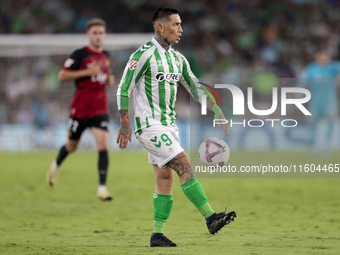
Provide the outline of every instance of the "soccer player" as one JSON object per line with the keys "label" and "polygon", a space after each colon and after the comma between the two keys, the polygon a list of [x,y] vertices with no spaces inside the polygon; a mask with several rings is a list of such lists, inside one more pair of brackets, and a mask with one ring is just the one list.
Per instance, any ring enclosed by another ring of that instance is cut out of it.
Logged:
{"label": "soccer player", "polygon": [[337,117],[338,109],[338,101],[336,87],[336,79],[340,72],[340,62],[336,61],[331,61],[327,50],[321,49],[316,54],[316,61],[308,65],[302,73],[301,76],[299,86],[304,87],[309,86],[311,90],[312,96],[309,107],[312,115],[311,122],[311,132],[312,156],[316,157],[318,153],[317,142],[317,125],[322,118],[326,118],[328,123],[326,137],[326,143],[324,146],[324,156],[329,158],[331,150],[330,146],[334,123]]}
{"label": "soccer player", "polygon": [[[156,181],[156,188],[153,196],[154,212],[153,232],[150,242],[151,247],[158,246],[178,246],[163,234],[164,228],[171,211],[173,204],[172,192],[174,172],[178,174],[183,192],[196,207],[205,219],[209,232],[214,235],[223,227],[231,222],[236,215],[235,211],[216,214],[209,204],[206,195],[196,177],[188,156],[180,145],[176,120],[175,107],[177,88],[180,82],[196,100],[200,102],[203,91],[195,86],[199,86],[197,79],[191,71],[189,63],[183,55],[172,48],[170,44],[177,44],[183,31],[181,27],[181,20],[177,10],[169,8],[160,8],[153,14],[153,24],[155,32],[155,36],[131,55],[130,59],[125,69],[117,91],[117,98],[121,124],[119,130],[117,140],[120,149],[124,150],[131,139],[132,132],[129,125],[128,110],[130,94],[133,90],[134,108],[135,135],[139,141],[148,152],[149,156],[149,163],[153,165]],[[209,96],[207,102],[207,108],[215,112],[215,118],[225,119],[221,110]],[[223,127],[224,134],[228,134],[228,127],[226,123]]]}
{"label": "soccer player", "polygon": [[109,112],[106,91],[106,84],[114,85],[114,77],[110,72],[109,54],[102,48],[104,40],[106,36],[106,24],[104,20],[97,18],[93,18],[87,23],[86,32],[89,42],[87,46],[73,52],[65,62],[63,67],[60,72],[58,77],[60,81],[64,81],[75,80],[76,92],[72,100],[70,110],[70,116],[68,124],[69,135],[68,142],[61,148],[57,157],[52,163],[47,174],[47,181],[52,187],[56,185],[60,171],[61,164],[69,153],[74,152],[77,148],[82,134],[85,129],[89,128],[94,136],[99,154],[98,166],[99,176],[99,183],[97,195],[98,199],[103,201],[112,200],[112,196],[108,191],[106,185],[107,170],[109,161],[108,156],[108,144],[109,134],[108,129],[109,121],[108,116]]}

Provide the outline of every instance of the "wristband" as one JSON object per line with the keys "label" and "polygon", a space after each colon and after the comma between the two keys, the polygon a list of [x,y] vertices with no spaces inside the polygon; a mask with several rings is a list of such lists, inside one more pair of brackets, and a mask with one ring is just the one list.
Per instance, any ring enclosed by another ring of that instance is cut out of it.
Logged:
{"label": "wristband", "polygon": [[212,110],[215,114],[214,119],[219,119],[221,114],[222,116],[223,114],[223,113],[221,109],[216,105],[213,105],[211,109],[212,109]]}

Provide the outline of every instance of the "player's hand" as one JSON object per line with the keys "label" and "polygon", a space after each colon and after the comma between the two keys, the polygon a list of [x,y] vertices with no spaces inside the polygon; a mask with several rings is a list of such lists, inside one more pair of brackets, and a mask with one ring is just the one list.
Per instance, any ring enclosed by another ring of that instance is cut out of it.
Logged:
{"label": "player's hand", "polygon": [[115,79],[114,75],[110,74],[109,76],[108,74],[107,82],[109,86],[113,86],[114,84]]}
{"label": "player's hand", "polygon": [[129,125],[121,125],[118,131],[117,144],[119,144],[119,148],[122,150],[126,149],[127,147],[128,141],[133,141],[131,140],[132,134],[131,129]]}
{"label": "player's hand", "polygon": [[[223,132],[225,135],[229,135],[229,128],[227,123],[226,121],[223,125],[222,123]],[[225,116],[222,114],[219,116],[219,119],[224,120],[226,120]],[[221,127],[221,124],[217,123],[215,124],[219,127]]]}
{"label": "player's hand", "polygon": [[100,66],[96,63],[92,63],[91,66],[90,65],[88,69],[87,67],[87,74],[90,76],[94,75],[98,75],[101,70]]}

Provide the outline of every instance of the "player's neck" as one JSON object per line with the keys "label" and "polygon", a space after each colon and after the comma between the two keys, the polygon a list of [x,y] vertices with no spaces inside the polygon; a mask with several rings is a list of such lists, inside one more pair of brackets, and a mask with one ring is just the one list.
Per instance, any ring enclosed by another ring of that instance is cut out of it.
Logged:
{"label": "player's neck", "polygon": [[99,53],[103,51],[103,48],[101,47],[98,48],[90,44],[87,45],[87,46],[91,51]]}
{"label": "player's neck", "polygon": [[170,43],[167,38],[164,38],[164,37],[160,35],[159,31],[158,30],[155,34],[155,38],[160,45],[167,51],[168,51],[170,47]]}

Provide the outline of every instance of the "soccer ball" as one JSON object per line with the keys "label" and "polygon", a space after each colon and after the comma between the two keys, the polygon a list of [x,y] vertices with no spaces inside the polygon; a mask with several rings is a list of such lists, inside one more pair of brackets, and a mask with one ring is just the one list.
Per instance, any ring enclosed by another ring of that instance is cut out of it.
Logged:
{"label": "soccer ball", "polygon": [[229,147],[225,141],[219,138],[215,137],[207,139],[200,145],[198,152],[198,154],[199,158],[203,165],[208,166],[218,166],[222,167],[223,166],[228,162],[230,155],[230,151]]}

